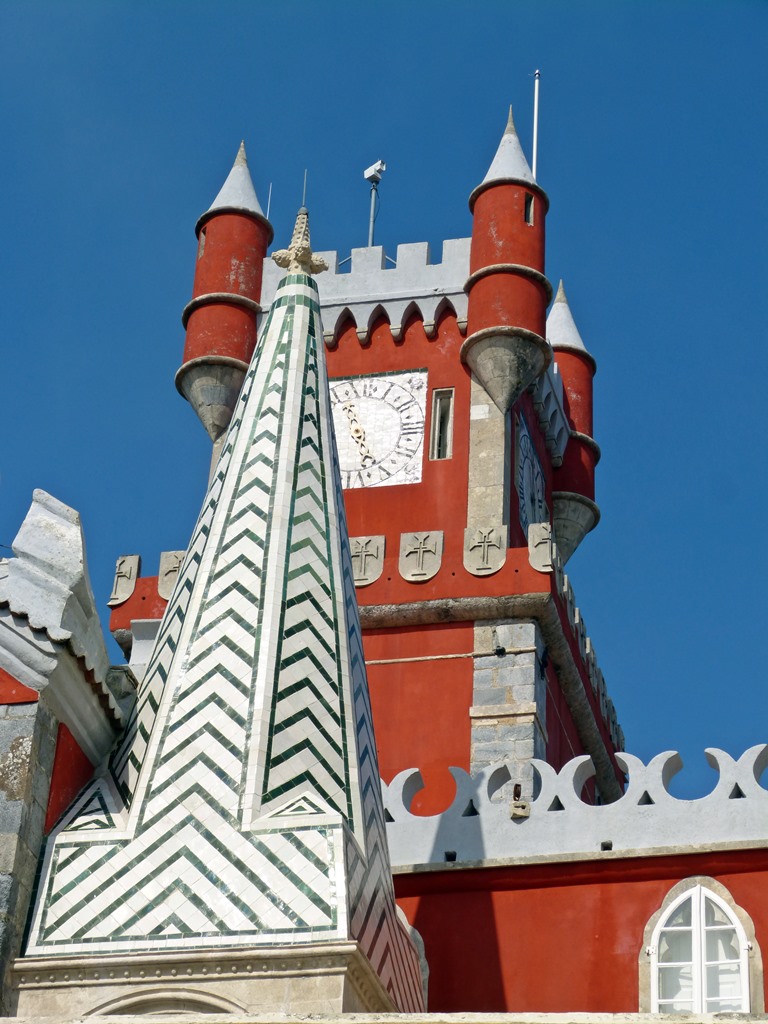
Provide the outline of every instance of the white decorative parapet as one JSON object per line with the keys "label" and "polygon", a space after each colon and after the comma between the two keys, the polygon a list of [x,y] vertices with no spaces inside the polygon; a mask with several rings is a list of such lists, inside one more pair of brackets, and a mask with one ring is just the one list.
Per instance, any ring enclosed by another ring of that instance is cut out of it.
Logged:
{"label": "white decorative parapet", "polygon": [[105,698],[110,699],[109,691],[104,687],[109,661],[88,575],[79,513],[38,488],[33,494],[33,502],[13,544],[14,557],[4,562],[0,580],[0,606],[6,606],[12,615],[24,617],[31,629],[45,632],[50,640],[67,644],[93,675]]}
{"label": "white decorative parapet", "polygon": [[13,543],[13,558],[0,560],[0,667],[24,686],[45,694],[57,719],[69,727],[83,751],[96,765],[112,744],[115,729],[123,719],[123,712],[107,681],[109,661],[89,579],[79,513],[40,489],[34,491],[32,505]]}
{"label": "white decorative parapet", "polygon": [[495,764],[472,776],[458,767],[450,769],[456,783],[456,798],[442,815],[420,816],[409,813],[413,797],[423,786],[418,769],[405,770],[383,787],[392,867],[418,864],[539,858],[563,855],[590,857],[606,851],[630,854],[669,849],[679,853],[719,845],[768,845],[768,791],[758,782],[768,763],[768,743],[751,747],[737,761],[720,749],[706,749],[707,762],[720,773],[716,785],[706,797],[683,801],[669,794],[669,782],[683,765],[679,754],[670,750],[656,756],[647,764],[624,752],[615,757],[629,778],[624,796],[610,805],[586,805],[579,796],[595,771],[590,758],[582,755],[568,762],[559,772],[543,761],[531,760],[538,780],[538,794],[532,802],[511,801],[502,787],[514,779],[507,764]]}
{"label": "white decorative parapet", "polygon": [[[428,337],[433,336],[436,322],[445,307],[452,308],[462,329],[466,330],[467,298],[464,287],[468,274],[470,238],[444,240],[442,263],[431,263],[429,243],[424,242],[398,245],[395,266],[390,266],[382,246],[352,249],[349,272],[341,271],[337,251],[317,253],[328,263],[329,269],[318,281],[326,344],[333,345],[338,339],[338,331],[349,319],[353,320],[360,340],[364,341],[375,320],[384,314],[389,321],[394,338],[398,339],[406,322],[415,311],[423,320]],[[282,273],[271,260],[265,260],[261,304],[265,309],[271,301]]]}

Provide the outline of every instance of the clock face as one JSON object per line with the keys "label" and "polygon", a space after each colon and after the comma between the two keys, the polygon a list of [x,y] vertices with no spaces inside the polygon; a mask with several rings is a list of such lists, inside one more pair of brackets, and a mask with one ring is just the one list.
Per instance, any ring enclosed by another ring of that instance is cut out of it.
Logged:
{"label": "clock face", "polygon": [[386,375],[373,375],[329,381],[336,439],[343,487],[350,488],[415,483],[421,481],[427,381],[425,369]]}
{"label": "clock face", "polygon": [[550,518],[545,498],[545,480],[543,471],[525,420],[521,415],[518,422],[517,475],[517,486],[519,505],[520,522],[526,537],[530,523],[546,522]]}

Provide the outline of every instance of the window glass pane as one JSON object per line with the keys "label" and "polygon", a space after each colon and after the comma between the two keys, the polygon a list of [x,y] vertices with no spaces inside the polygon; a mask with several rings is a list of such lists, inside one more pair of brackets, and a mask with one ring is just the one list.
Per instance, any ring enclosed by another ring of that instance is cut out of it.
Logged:
{"label": "window glass pane", "polygon": [[749,988],[746,981],[747,939],[728,907],[723,907],[702,886],[696,886],[661,922],[655,933],[652,960],[656,973],[656,996],[652,1009],[659,1013],[695,1013],[743,1012],[749,1010]]}
{"label": "window glass pane", "polygon": [[452,458],[452,427],[453,389],[444,389],[433,391],[432,417],[430,451],[430,459],[435,460]]}
{"label": "window glass pane", "polygon": [[707,927],[715,925],[732,925],[732,922],[724,912],[715,902],[708,898],[705,898],[705,924]]}
{"label": "window glass pane", "polygon": [[678,1000],[691,1000],[693,996],[692,987],[692,966],[659,967],[659,990],[660,1000],[674,1000],[677,1004]]}
{"label": "window glass pane", "polygon": [[658,1012],[663,1013],[686,1012],[691,1012],[693,1008],[693,1004],[691,1000],[681,1000],[677,1000],[668,1002],[659,1002],[658,1007],[659,1007]]}
{"label": "window glass pane", "polygon": [[687,930],[671,931],[662,932],[659,941],[659,951],[658,955],[660,963],[690,963],[692,959],[692,932]]}
{"label": "window glass pane", "polygon": [[735,928],[706,932],[706,960],[710,962],[726,960],[739,960],[740,954]]}
{"label": "window glass pane", "polygon": [[741,986],[740,969],[738,964],[732,965],[710,966],[706,967],[706,995],[708,999],[718,998],[741,999]]}
{"label": "window glass pane", "polygon": [[706,1012],[713,1013],[727,1011],[732,1011],[739,1012],[744,1010],[741,1000],[723,1000],[713,999],[706,1002]]}
{"label": "window glass pane", "polygon": [[679,906],[671,916],[666,923],[666,928],[675,927],[691,927],[691,907],[692,901],[690,897]]}
{"label": "window glass pane", "polygon": [[532,195],[526,193],[525,200],[525,220],[528,225],[534,225],[534,200]]}

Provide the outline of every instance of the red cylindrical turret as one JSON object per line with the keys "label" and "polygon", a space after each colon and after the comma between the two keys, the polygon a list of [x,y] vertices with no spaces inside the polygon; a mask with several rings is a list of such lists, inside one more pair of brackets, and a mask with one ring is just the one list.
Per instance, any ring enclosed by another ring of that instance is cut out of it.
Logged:
{"label": "red cylindrical turret", "polygon": [[462,356],[501,410],[505,413],[524,390],[546,369],[552,355],[544,339],[547,306],[551,296],[551,289],[544,275],[545,219],[549,201],[532,176],[516,133],[510,107],[509,121],[497,153],[485,179],[470,195],[473,225],[469,278],[466,285],[468,296],[468,337],[462,348]]}
{"label": "red cylindrical turret", "polygon": [[184,362],[210,355],[222,355],[249,363],[256,342],[256,318],[259,308],[263,262],[271,237],[271,230],[266,222],[238,212],[216,213],[205,214],[199,229],[198,257],[191,301],[184,311],[187,333],[184,354]]}
{"label": "red cylindrical turret", "polygon": [[263,262],[274,232],[262,212],[249,174],[244,147],[242,143],[235,163],[216,200],[197,223],[198,251],[192,298],[183,312],[182,321],[187,330],[183,363],[176,376],[177,387],[193,406],[212,440],[217,442],[226,430],[256,343]]}
{"label": "red cylindrical turret", "polygon": [[566,561],[587,534],[599,522],[599,510],[595,502],[595,468],[600,456],[600,450],[593,438],[593,379],[597,364],[584,345],[572,316],[561,281],[558,292],[547,322],[547,335],[555,353],[556,362],[563,382],[566,408],[571,429],[561,465],[555,469],[553,477],[553,514],[555,535],[562,558]]}
{"label": "red cylindrical turret", "polygon": [[567,400],[567,409],[572,429],[571,435],[561,466],[555,470],[554,487],[560,490],[576,491],[593,500],[595,492],[595,467],[599,458],[599,448],[593,439],[592,392],[592,382],[595,366],[594,361],[585,353],[583,357],[572,351],[555,349],[555,358],[562,377]]}

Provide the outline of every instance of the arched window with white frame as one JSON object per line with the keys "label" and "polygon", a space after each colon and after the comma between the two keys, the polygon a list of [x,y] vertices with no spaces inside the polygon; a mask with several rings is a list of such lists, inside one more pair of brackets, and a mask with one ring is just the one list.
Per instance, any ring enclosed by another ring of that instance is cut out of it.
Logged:
{"label": "arched window with white frame", "polygon": [[762,984],[760,955],[755,943],[751,918],[733,903],[728,892],[712,878],[686,879],[673,888],[646,928],[644,953],[641,957],[641,1009],[657,1013],[690,1013],[753,1012],[762,1009]]}

